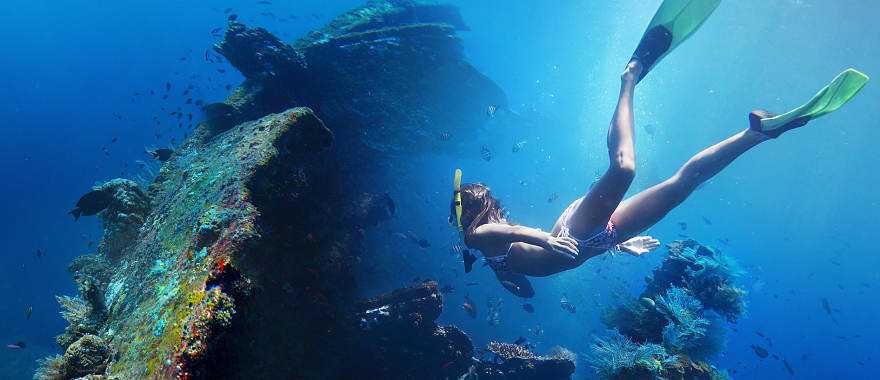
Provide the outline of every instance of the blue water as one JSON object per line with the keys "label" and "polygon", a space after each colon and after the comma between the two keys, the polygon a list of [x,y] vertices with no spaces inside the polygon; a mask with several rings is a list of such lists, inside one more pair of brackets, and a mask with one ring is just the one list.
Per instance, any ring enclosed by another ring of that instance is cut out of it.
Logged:
{"label": "blue water", "polygon": [[[30,379],[37,358],[54,352],[53,339],[65,326],[53,296],[76,292],[66,268],[75,256],[89,252],[88,242],[101,238],[97,218],[72,219],[66,214],[79,196],[97,181],[142,173],[135,160],[147,160],[143,147],[162,147],[182,140],[184,131],[168,114],[187,98],[180,95],[188,84],[195,85],[194,100],[219,101],[242,79],[232,67],[204,62],[204,51],[217,41],[208,31],[225,25],[224,7],[233,7],[247,25],[261,25],[289,41],[361,3],[353,0],[278,2],[270,8],[277,15],[307,15],[286,23],[261,15],[266,9],[252,1],[201,2],[192,0],[156,5],[124,0],[114,2],[7,0],[0,16],[0,131],[3,227],[0,272],[0,344],[27,341],[27,350],[0,350],[0,378]],[[598,256],[576,270],[536,280],[535,314],[522,311],[522,301],[504,292],[486,267],[464,276],[448,247],[453,234],[446,222],[453,169],[462,167],[466,182],[481,181],[490,185],[517,223],[548,229],[568,203],[581,195],[606,164],[605,135],[616,98],[619,75],[660,1],[483,1],[455,1],[472,30],[461,34],[470,62],[505,89],[513,112],[491,120],[461,154],[403,156],[421,170],[399,174],[398,216],[368,236],[376,256],[365,280],[365,294],[392,289],[417,278],[434,278],[457,289],[447,296],[441,322],[459,325],[478,344],[527,336],[541,352],[559,344],[585,356],[593,335],[604,333],[598,314],[622,295],[635,295],[643,288],[643,279],[663,258],[662,250],[642,258]],[[749,272],[741,281],[748,292],[749,315],[732,328],[726,349],[713,361],[720,367],[737,371],[733,378],[788,378],[781,361],[758,358],[749,347],[757,343],[792,364],[797,379],[872,379],[878,356],[878,258],[875,232],[880,223],[880,199],[875,164],[880,161],[880,89],[871,82],[855,100],[836,113],[748,152],[648,232],[666,243],[684,234],[731,253]],[[636,92],[638,174],[632,191],[643,189],[669,176],[693,153],[747,127],[746,113],[757,106],[780,111],[800,104],[843,69],[852,66],[870,75],[880,76],[880,28],[873,17],[880,5],[854,0],[725,1],[699,32],[659,64]],[[500,325],[491,326],[485,321],[486,299],[499,296],[504,306]],[[401,242],[393,233],[408,231],[427,238],[433,245],[425,251]],[[472,320],[459,307],[466,294],[477,303],[481,315]],[[580,357],[576,378],[593,378],[586,357]],[[578,307],[574,315],[558,307],[563,294]],[[822,309],[821,299],[828,299],[840,324],[835,324]],[[163,94],[166,81],[175,87],[167,103],[149,93]],[[485,145],[494,153],[491,162],[480,159],[480,148]],[[512,153],[513,143],[527,141],[524,150]],[[40,261],[32,255],[38,249],[47,253]],[[30,321],[23,310],[33,305]],[[772,348],[756,331],[772,339]]]}

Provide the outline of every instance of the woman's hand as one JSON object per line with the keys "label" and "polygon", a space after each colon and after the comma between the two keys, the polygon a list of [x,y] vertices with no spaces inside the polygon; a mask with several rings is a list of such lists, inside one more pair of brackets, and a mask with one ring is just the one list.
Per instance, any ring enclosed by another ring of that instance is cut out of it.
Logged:
{"label": "woman's hand", "polygon": [[660,245],[660,241],[649,236],[637,236],[622,243],[617,246],[619,250],[630,254],[634,256],[639,256],[657,249]]}
{"label": "woman's hand", "polygon": [[562,254],[571,258],[571,259],[575,259],[578,254],[577,241],[570,237],[556,237],[551,235],[547,240],[547,244],[550,250],[554,252]]}

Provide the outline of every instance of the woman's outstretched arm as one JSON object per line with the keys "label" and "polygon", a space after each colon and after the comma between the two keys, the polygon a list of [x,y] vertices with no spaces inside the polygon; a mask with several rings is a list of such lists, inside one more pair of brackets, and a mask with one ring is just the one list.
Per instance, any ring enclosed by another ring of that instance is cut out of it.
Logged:
{"label": "woman's outstretched arm", "polygon": [[494,223],[480,225],[470,234],[466,236],[466,244],[485,252],[499,251],[514,243],[524,243],[543,248],[551,252],[563,253],[573,258],[578,255],[577,243],[574,239],[557,237],[538,229],[523,226]]}

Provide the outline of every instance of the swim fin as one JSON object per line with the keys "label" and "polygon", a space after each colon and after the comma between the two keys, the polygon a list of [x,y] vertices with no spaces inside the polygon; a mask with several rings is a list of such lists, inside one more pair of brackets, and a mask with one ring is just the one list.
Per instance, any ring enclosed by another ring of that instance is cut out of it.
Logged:
{"label": "swim fin", "polygon": [[720,0],[664,0],[652,19],[631,59],[639,61],[644,69],[636,82],[640,82],[656,64],[672,50],[693,34],[705,21],[722,1]]}
{"label": "swim fin", "polygon": [[804,125],[809,121],[832,112],[838,109],[854,97],[866,85],[869,80],[868,76],[854,69],[850,68],[839,74],[830,84],[823,88],[808,102],[782,115],[763,115],[757,111],[750,114],[750,128],[773,138],[777,137],[784,132]]}

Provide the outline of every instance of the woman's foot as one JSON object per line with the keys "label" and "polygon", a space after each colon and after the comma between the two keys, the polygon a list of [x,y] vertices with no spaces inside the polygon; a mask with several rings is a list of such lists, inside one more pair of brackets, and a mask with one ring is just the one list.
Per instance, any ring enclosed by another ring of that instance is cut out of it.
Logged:
{"label": "woman's foot", "polygon": [[635,85],[643,70],[642,64],[637,60],[634,59],[629,62],[624,71],[621,75],[621,79],[624,85],[629,85],[633,86]]}
{"label": "woman's foot", "polygon": [[782,126],[769,130],[763,126],[762,120],[776,117],[777,115],[771,112],[761,109],[756,109],[749,113],[749,129],[759,133],[769,138],[775,139],[784,132],[806,125],[809,120],[808,118],[803,118],[795,119]]}

